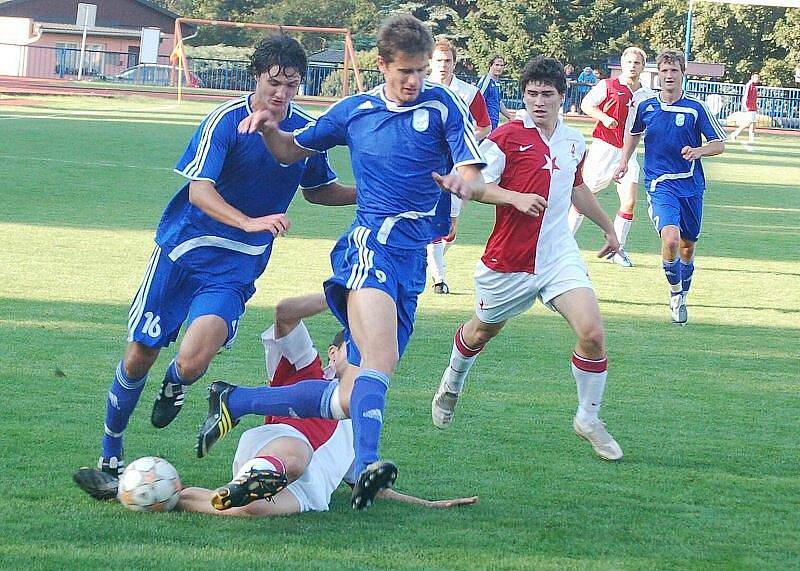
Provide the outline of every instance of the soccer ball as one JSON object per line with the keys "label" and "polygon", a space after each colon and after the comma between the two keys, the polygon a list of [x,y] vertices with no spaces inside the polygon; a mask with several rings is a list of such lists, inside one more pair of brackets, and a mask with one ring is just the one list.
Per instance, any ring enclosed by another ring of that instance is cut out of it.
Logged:
{"label": "soccer ball", "polygon": [[182,487],[179,476],[175,468],[167,461],[159,457],[143,457],[134,461],[125,468],[119,479],[118,496],[119,501],[128,508],[135,511],[168,511],[174,508],[178,501]]}

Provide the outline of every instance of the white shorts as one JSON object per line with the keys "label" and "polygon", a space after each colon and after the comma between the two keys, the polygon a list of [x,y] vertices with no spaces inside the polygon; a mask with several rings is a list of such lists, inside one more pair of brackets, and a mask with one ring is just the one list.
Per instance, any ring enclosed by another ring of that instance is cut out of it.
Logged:
{"label": "white shorts", "polygon": [[[301,512],[312,511],[327,511],[332,494],[340,484],[352,465],[354,458],[352,426],[350,420],[338,422],[337,427],[332,436],[313,453],[312,458],[301,478],[289,484],[286,489],[295,496],[300,506]],[[238,473],[244,463],[256,456],[258,452],[273,440],[283,437],[292,437],[303,441],[311,448],[307,438],[294,427],[284,424],[266,424],[248,430],[242,434],[234,458],[232,469],[234,476]]]}
{"label": "white shorts", "polygon": [[[622,150],[600,139],[593,139],[585,160],[582,173],[584,182],[594,194],[605,189],[613,180],[613,174],[622,156]],[[628,170],[619,184],[638,183],[640,169],[635,151],[628,163]]]}
{"label": "white shorts", "polygon": [[592,290],[592,284],[581,256],[571,254],[561,259],[554,266],[539,274],[532,274],[525,272],[497,272],[487,267],[482,261],[478,262],[475,273],[476,301],[475,313],[478,318],[485,323],[500,323],[527,311],[538,297],[548,308],[555,310],[550,302],[559,295],[571,290],[584,287]]}

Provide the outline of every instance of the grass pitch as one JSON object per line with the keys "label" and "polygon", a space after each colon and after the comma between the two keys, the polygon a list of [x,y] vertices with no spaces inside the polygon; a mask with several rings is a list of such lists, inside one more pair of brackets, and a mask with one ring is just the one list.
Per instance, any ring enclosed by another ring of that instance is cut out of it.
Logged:
{"label": "grass pitch", "polygon": [[[0,441],[0,568],[63,569],[101,567],[340,569],[555,569],[794,568],[800,565],[800,458],[798,454],[800,273],[800,138],[761,135],[752,155],[733,143],[723,156],[705,161],[709,186],[687,328],[669,325],[666,284],[642,192],[628,248],[638,267],[627,271],[593,258],[601,234],[587,221],[579,236],[605,319],[611,366],[603,416],[626,453],[622,463],[603,463],[570,431],[576,391],[568,367],[573,338],[564,320],[539,306],[511,323],[477,361],[451,431],[437,431],[430,422],[429,403],[448,358],[453,330],[472,314],[472,272],[493,222],[493,208],[473,203],[465,209],[457,243],[447,255],[451,296],[422,295],[415,335],[390,390],[382,454],[400,465],[398,489],[430,498],[479,494],[478,506],[438,512],[384,502],[364,514],[351,512],[344,487],[335,493],[330,512],[269,520],[239,520],[192,514],[139,514],[89,499],[70,482],[73,469],[97,461],[107,387],[123,348],[128,305],[146,265],[160,212],[182,180],[171,169],[209,105],[144,99],[0,98],[0,158],[5,176],[0,195],[0,369],[5,404]],[[126,459],[159,454],[174,463],[186,484],[213,487],[228,480],[235,436],[218,443],[209,459],[197,460],[193,450],[196,427],[205,415],[205,386],[218,377],[255,385],[263,380],[263,353],[257,336],[270,322],[273,306],[285,296],[316,292],[329,270],[327,255],[335,239],[351,221],[352,209],[314,207],[298,197],[288,212],[294,223],[290,237],[279,240],[267,272],[259,281],[233,350],[217,357],[206,377],[190,390],[184,412],[161,432],[149,425],[149,410],[174,347],[164,350],[126,434]],[[323,346],[337,328],[332,316],[318,316],[309,325],[316,342]],[[337,150],[332,157],[342,180],[352,181],[346,153]],[[610,188],[600,198],[611,214],[617,198]],[[255,417],[236,430],[257,425]]]}

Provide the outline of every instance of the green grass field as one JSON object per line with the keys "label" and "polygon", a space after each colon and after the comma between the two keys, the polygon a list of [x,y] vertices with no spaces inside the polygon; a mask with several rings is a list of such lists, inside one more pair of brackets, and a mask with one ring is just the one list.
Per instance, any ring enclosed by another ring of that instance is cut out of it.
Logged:
{"label": "green grass field", "polygon": [[[457,242],[447,257],[452,296],[422,295],[415,334],[390,390],[382,452],[400,465],[398,489],[432,498],[478,494],[479,505],[451,511],[432,511],[384,502],[365,513],[351,512],[345,487],[335,492],[330,512],[269,520],[238,520],[182,513],[139,514],[91,500],[71,483],[72,471],[97,460],[108,385],[124,346],[128,305],[144,271],[159,213],[182,181],[171,169],[209,104],[133,99],[0,98],[0,159],[5,177],[0,193],[0,371],[5,403],[0,440],[0,568],[119,568],[436,569],[664,569],[799,568],[800,559],[800,457],[798,443],[800,320],[800,138],[761,135],[752,155],[733,143],[723,156],[705,161],[709,187],[687,328],[670,326],[657,239],[647,218],[643,192],[628,247],[637,267],[627,271],[593,258],[601,234],[587,221],[579,236],[605,319],[611,365],[603,415],[626,453],[622,463],[603,463],[571,431],[576,389],[568,368],[573,338],[563,319],[539,306],[511,323],[475,365],[453,429],[439,432],[430,422],[430,400],[448,359],[453,331],[473,310],[471,274],[493,222],[493,208],[472,203],[465,211]],[[218,377],[255,385],[263,380],[263,352],[257,335],[270,323],[273,306],[285,296],[316,292],[329,270],[327,252],[351,219],[352,209],[315,207],[298,198],[288,212],[294,224],[290,237],[281,239],[244,320],[236,347],[216,359],[206,377],[190,390],[184,412],[162,432],[149,426],[149,410],[174,347],[163,352],[126,434],[126,459],[159,454],[174,463],[186,484],[214,487],[228,480],[236,436],[222,441],[207,459],[194,458],[195,429],[205,415],[205,386]],[[318,344],[325,344],[337,327],[332,316],[312,318],[310,328]],[[332,154],[342,180],[352,181],[345,152]],[[617,195],[609,188],[600,199],[612,214]],[[239,426],[256,426],[256,417]]]}

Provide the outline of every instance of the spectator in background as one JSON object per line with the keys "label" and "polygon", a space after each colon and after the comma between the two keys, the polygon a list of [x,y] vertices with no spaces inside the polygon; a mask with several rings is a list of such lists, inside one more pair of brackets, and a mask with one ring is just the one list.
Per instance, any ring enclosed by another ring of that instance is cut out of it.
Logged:
{"label": "spectator in background", "polygon": [[567,89],[562,109],[565,114],[571,111],[572,106],[574,105],[575,95],[575,86],[577,82],[573,65],[568,63],[564,67]]}
{"label": "spectator in background", "polygon": [[591,67],[586,66],[580,74],[577,79],[578,103],[582,100],[585,95],[590,91],[592,87],[598,83],[598,79]]}
{"label": "spectator in background", "polygon": [[742,104],[742,110],[743,118],[739,121],[739,125],[730,136],[730,141],[735,141],[738,135],[746,128],[748,129],[748,142],[743,144],[748,151],[752,150],[751,146],[754,142],[754,128],[757,121],[757,99],[758,95],[757,90],[760,78],[758,73],[753,73],[750,79],[745,85],[743,89]]}

